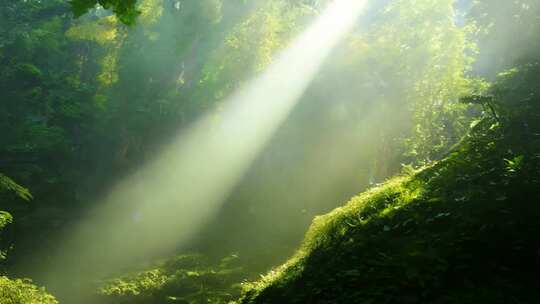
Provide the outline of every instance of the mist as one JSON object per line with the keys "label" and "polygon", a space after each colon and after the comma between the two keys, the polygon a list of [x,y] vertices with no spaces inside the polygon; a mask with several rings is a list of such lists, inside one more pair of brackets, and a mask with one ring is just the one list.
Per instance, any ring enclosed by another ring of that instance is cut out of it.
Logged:
{"label": "mist", "polygon": [[[157,258],[181,248],[186,248],[209,221],[218,216],[221,206],[262,149],[275,149],[267,147],[266,143],[286,118],[311,82],[333,48],[354,25],[364,6],[364,2],[341,1],[324,8],[319,16],[314,16],[315,21],[280,51],[274,62],[257,73],[254,80],[249,80],[219,104],[221,109],[207,111],[199,120],[192,123],[175,138],[158,149],[152,150],[157,154],[142,162],[142,166],[123,178],[90,209],[81,222],[76,224],[63,236],[59,238],[61,245],[56,250],[57,254],[43,270],[46,284],[52,288],[59,285],[58,294],[74,294],[67,300],[89,301],[77,287],[66,283],[66,278],[77,276],[76,286],[83,277],[94,278],[117,272],[146,259]],[[189,66],[197,63],[175,60],[181,67],[176,85],[191,85],[183,80],[189,77]],[[163,78],[155,68],[154,62],[141,62],[150,69],[151,81]],[[191,49],[203,43],[195,37],[184,53],[189,59]],[[282,152],[291,153],[297,146],[293,144]],[[224,246],[218,249],[224,254],[233,249]],[[162,48],[172,45],[161,45],[154,57],[164,57],[158,53]],[[136,92],[128,92],[128,96],[136,98]],[[157,31],[155,35],[171,34]],[[316,187],[328,187],[322,183]],[[144,36],[155,34],[143,32]],[[132,41],[135,46],[140,41]],[[298,197],[304,201],[308,197]]]}
{"label": "mist", "polygon": [[478,18],[478,24],[484,27],[485,31],[478,32],[479,38],[478,46],[480,54],[474,66],[474,71],[482,77],[493,79],[500,73],[508,69],[517,64],[529,61],[532,59],[537,59],[538,55],[536,51],[538,42],[536,38],[540,32],[537,21],[540,11],[540,6],[538,3],[522,1],[504,2],[494,1],[483,3],[477,3],[470,6],[469,16],[472,18]]}
{"label": "mist", "polygon": [[[156,262],[189,252],[219,258],[231,255],[242,257],[248,280],[281,264],[297,250],[314,218],[337,208],[362,191],[378,186],[404,169],[416,170],[446,156],[484,112],[481,106],[461,103],[462,96],[484,92],[496,75],[529,58],[537,58],[540,6],[529,2],[405,0],[365,1],[343,0],[299,1],[141,0],[135,25],[124,25],[113,11],[97,6],[75,20],[66,5],[59,6],[60,15],[46,15],[55,3],[43,1],[42,21],[28,21],[39,30],[31,32],[36,42],[13,37],[11,48],[33,45],[32,54],[20,59],[2,46],[0,56],[26,62],[40,52],[65,64],[65,74],[55,73],[52,63],[36,63],[37,72],[23,64],[13,69],[18,84],[21,98],[37,98],[28,104],[51,100],[46,106],[36,106],[20,124],[37,123],[16,134],[39,133],[27,147],[41,148],[40,169],[2,170],[35,186],[29,187],[36,199],[26,207],[13,207],[18,232],[8,272],[21,277],[31,277],[64,303],[93,303],[100,300],[95,287],[110,279],[143,270]],[[25,145],[5,139],[10,155]],[[60,83],[67,83],[69,94],[59,92]]]}

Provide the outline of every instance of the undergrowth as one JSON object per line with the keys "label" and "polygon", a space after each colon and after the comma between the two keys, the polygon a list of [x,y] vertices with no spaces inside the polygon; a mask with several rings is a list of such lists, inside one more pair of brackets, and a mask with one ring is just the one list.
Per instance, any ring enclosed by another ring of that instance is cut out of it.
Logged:
{"label": "undergrowth", "polygon": [[0,303],[3,304],[58,304],[58,301],[52,296],[46,293],[44,289],[33,285],[31,281],[27,279],[23,280],[21,279],[11,280],[4,276],[0,276]]}
{"label": "undergrowth", "polygon": [[314,220],[302,246],[293,258],[257,282],[246,284],[241,303],[497,303],[538,303],[536,289],[540,284],[540,210],[539,202],[540,172],[540,129],[532,124],[502,125],[494,119],[484,119],[472,129],[470,135],[464,140],[444,159],[418,171],[412,170],[354,198],[346,205]]}
{"label": "undergrowth", "polygon": [[206,303],[225,304],[238,297],[241,290],[240,282],[246,279],[244,270],[240,265],[239,258],[235,255],[228,256],[220,260],[215,260],[199,255],[181,255],[159,263],[150,269],[130,274],[104,282],[103,286],[99,291],[102,303],[120,304],[153,303],[160,304],[171,303],[194,304]]}

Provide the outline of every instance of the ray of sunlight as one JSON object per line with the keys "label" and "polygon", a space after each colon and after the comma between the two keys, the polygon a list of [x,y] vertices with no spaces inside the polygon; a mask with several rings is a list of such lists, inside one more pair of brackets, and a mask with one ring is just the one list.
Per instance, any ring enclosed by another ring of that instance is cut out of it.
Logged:
{"label": "ray of sunlight", "polygon": [[[218,114],[212,113],[197,123],[188,131],[180,135],[146,166],[116,186],[87,220],[71,233],[62,252],[69,253],[74,267],[87,267],[93,270],[110,269],[127,261],[126,256],[135,259],[173,248],[193,237],[203,224],[219,209],[231,190],[278,127],[287,117],[335,45],[352,29],[361,13],[366,1],[347,0],[333,2],[304,33],[299,36],[262,74],[224,101],[222,109]],[[51,275],[61,280],[63,270],[50,270]],[[57,257],[65,262],[68,258],[61,254]]]}

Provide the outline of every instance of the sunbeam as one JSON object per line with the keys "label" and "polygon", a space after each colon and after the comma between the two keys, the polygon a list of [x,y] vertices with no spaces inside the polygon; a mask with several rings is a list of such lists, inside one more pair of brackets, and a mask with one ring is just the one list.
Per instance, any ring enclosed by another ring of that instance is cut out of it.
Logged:
{"label": "sunbeam", "polygon": [[540,0],[447,0],[26,0],[0,2],[0,304],[143,304],[408,303],[487,302],[538,303],[534,287],[539,284],[540,186]]}
{"label": "sunbeam", "polygon": [[[147,165],[115,188],[87,220],[72,233],[61,252],[69,253],[74,263],[64,270],[52,269],[48,272],[55,279],[62,279],[64,271],[78,271],[79,267],[90,268],[89,272],[119,267],[130,260],[169,250],[189,240],[218,209],[233,187],[244,174],[258,153],[288,115],[336,44],[353,28],[367,1],[342,0],[333,2],[315,22],[302,34],[256,79],[234,94],[223,103],[223,109],[219,114],[211,113],[193,126],[190,130],[181,134]],[[58,261],[62,260],[65,266],[67,257],[60,253]]]}

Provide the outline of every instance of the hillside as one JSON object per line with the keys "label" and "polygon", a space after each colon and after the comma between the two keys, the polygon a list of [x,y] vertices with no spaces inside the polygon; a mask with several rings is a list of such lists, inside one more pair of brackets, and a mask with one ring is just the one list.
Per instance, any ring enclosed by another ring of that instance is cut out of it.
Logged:
{"label": "hillside", "polygon": [[268,274],[258,282],[249,284],[240,303],[503,303],[538,303],[535,287],[540,286],[540,201],[540,120],[536,86],[525,86],[538,78],[538,65],[527,65],[520,71],[516,70],[503,74],[487,99],[499,115],[482,120],[472,128],[468,136],[443,159],[418,171],[406,169],[403,175],[392,179],[352,199],[344,206],[314,220],[301,248],[288,262]]}

